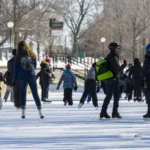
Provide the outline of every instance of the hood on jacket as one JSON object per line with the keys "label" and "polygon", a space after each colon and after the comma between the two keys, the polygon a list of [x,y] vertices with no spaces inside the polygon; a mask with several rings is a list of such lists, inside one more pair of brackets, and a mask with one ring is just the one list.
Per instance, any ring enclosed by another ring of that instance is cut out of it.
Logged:
{"label": "hood on jacket", "polygon": [[135,58],[134,61],[134,65],[136,66],[140,66],[140,60],[137,58]]}
{"label": "hood on jacket", "polygon": [[42,68],[48,67],[49,65],[49,63],[44,60],[43,59],[40,65]]}
{"label": "hood on jacket", "polygon": [[66,69],[63,71],[67,73],[68,72],[72,72],[72,70],[70,69]]}

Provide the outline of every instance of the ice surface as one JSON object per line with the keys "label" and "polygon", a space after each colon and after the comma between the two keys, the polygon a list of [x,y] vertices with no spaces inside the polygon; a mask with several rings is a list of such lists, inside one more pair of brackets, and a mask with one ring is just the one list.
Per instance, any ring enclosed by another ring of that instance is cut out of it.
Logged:
{"label": "ice surface", "polygon": [[[77,108],[82,92],[82,87],[78,92],[74,92],[73,96],[74,102],[74,106],[64,106],[62,101],[63,95],[63,91],[57,91],[53,90],[53,92],[50,91],[49,99],[54,101],[50,104],[43,104],[43,113],[45,117],[43,120],[39,118],[38,112],[36,108],[35,104],[31,95],[28,95],[27,107],[26,114],[26,119],[21,119],[21,111],[16,109],[11,102],[4,103],[3,109],[0,112],[0,150],[66,150],[150,150],[150,120],[144,121],[142,116],[146,111],[146,103],[129,102],[123,99],[120,100],[120,104],[119,111],[123,118],[120,120],[115,119],[105,120],[99,120],[99,114],[102,104],[104,96],[102,93],[98,93],[99,103],[99,109],[97,110],[94,108],[91,102],[89,104],[85,103],[81,109]],[[112,106],[112,100],[108,108],[108,112],[111,116]]]}

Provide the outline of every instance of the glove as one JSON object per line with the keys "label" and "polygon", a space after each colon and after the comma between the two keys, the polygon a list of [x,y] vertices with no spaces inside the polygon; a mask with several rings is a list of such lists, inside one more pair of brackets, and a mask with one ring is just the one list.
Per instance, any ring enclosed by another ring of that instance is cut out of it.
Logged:
{"label": "glove", "polygon": [[77,91],[78,87],[76,85],[74,88],[74,91]]}
{"label": "glove", "polygon": [[59,87],[55,88],[58,90],[59,90]]}
{"label": "glove", "polygon": [[100,86],[98,86],[96,92],[98,93],[100,90]]}
{"label": "glove", "polygon": [[141,87],[144,88],[144,80],[141,79]]}
{"label": "glove", "polygon": [[12,86],[15,86],[16,84],[17,83],[12,83]]}
{"label": "glove", "polygon": [[127,61],[128,60],[124,59],[123,63],[126,67],[127,65]]}

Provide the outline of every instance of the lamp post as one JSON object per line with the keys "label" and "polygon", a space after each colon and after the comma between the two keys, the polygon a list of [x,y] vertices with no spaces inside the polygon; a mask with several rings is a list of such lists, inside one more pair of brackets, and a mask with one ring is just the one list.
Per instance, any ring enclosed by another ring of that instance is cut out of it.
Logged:
{"label": "lamp post", "polygon": [[10,52],[11,50],[11,33],[13,26],[14,28],[14,23],[10,21],[10,22],[7,23],[7,26],[10,30]]}
{"label": "lamp post", "polygon": [[103,47],[103,58],[104,56],[104,44],[106,40],[106,38],[102,37],[101,40]]}

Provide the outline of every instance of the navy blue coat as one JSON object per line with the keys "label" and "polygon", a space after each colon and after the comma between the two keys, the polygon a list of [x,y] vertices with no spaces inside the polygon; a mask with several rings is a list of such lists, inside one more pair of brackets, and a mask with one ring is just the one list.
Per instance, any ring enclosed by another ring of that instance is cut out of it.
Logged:
{"label": "navy blue coat", "polygon": [[19,80],[26,80],[34,78],[36,78],[36,74],[35,71],[37,63],[36,60],[33,60],[34,69],[33,67],[33,69],[29,71],[25,71],[21,66],[19,61],[18,60],[17,55],[14,59],[14,70],[13,83],[15,83]]}

